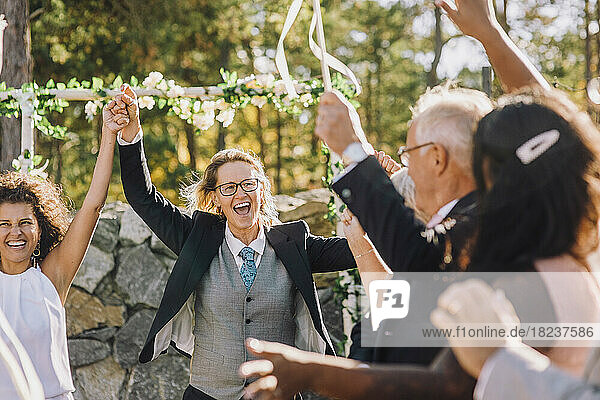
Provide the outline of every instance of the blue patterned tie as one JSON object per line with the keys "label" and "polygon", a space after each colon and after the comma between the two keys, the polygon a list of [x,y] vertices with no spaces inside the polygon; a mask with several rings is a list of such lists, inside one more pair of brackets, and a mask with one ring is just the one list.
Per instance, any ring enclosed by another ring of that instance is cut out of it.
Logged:
{"label": "blue patterned tie", "polygon": [[256,276],[257,270],[254,258],[254,250],[249,247],[244,247],[239,254],[243,260],[243,263],[240,269],[240,274],[246,288],[248,292]]}

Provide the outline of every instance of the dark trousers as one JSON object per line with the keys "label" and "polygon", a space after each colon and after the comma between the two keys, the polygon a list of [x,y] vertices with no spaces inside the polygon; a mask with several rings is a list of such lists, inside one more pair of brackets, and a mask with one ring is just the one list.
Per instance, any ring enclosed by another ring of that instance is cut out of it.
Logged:
{"label": "dark trousers", "polygon": [[194,387],[190,385],[189,385],[184,392],[182,400],[217,400],[212,397],[208,395]]}

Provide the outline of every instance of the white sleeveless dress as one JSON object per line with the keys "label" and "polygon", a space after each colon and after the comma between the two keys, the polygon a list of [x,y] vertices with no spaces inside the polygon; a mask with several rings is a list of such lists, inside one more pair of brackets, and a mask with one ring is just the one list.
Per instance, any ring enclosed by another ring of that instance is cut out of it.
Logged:
{"label": "white sleeveless dress", "polygon": [[[70,370],[67,344],[65,311],[55,287],[49,279],[37,268],[32,267],[20,274],[10,275],[0,272],[0,308],[6,316],[7,320],[28,353],[43,386],[46,399],[59,400],[69,400],[73,398],[71,392],[75,391]],[[19,399],[4,364],[0,362],[0,399]],[[17,353],[4,334],[0,329],[0,337],[9,347],[18,361]]]}

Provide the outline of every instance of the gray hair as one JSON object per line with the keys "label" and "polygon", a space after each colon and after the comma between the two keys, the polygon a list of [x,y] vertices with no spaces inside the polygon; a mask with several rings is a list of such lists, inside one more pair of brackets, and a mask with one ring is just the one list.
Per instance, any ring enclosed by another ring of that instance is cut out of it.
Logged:
{"label": "gray hair", "polygon": [[408,168],[403,168],[393,174],[390,178],[397,192],[403,197],[405,201],[405,205],[409,207],[415,211],[415,217],[426,223],[427,220],[425,216],[421,211],[417,209],[416,205],[415,196],[415,185],[412,179],[408,174]]}
{"label": "gray hair", "polygon": [[434,142],[439,144],[448,150],[449,154],[467,174],[472,174],[472,141],[477,125],[482,118],[493,110],[494,104],[485,93],[476,90],[456,87],[453,82],[449,82],[429,89],[418,100],[415,106],[411,109],[414,121],[418,120],[416,127],[415,136],[419,139],[419,143]]}

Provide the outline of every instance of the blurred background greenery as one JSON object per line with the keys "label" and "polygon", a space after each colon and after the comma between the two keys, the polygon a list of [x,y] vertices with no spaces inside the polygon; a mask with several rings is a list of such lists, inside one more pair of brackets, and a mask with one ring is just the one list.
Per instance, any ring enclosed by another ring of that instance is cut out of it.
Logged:
{"label": "blurred background greenery", "polygon": [[[44,84],[49,78],[64,83],[74,76],[82,80],[97,76],[110,83],[119,74],[126,80],[133,74],[141,80],[154,69],[183,86],[204,86],[220,82],[219,70],[222,66],[243,76],[255,73],[274,72],[275,49],[290,1],[256,0],[29,0],[33,80]],[[460,36],[448,19],[437,12],[430,0],[322,0],[328,50],[352,68],[363,84],[364,93],[359,96],[361,118],[368,137],[375,147],[392,154],[404,142],[411,105],[426,88],[448,78],[457,79],[465,86],[481,89],[481,67],[487,64],[482,47],[472,39]],[[315,108],[310,109],[298,116],[277,113],[270,104],[261,109],[251,106],[238,113],[233,124],[225,130],[218,124],[199,135],[183,121],[160,110],[142,110],[145,144],[154,183],[169,198],[179,204],[178,187],[191,177],[191,171],[202,171],[213,154],[223,147],[244,147],[261,156],[277,193],[290,193],[322,186],[321,177],[325,170],[319,144],[313,135]],[[583,106],[586,79],[597,74],[599,37],[597,5],[590,0],[497,0],[498,18],[515,41],[529,56],[548,79],[577,90],[570,93]],[[61,183],[76,207],[80,205],[87,190],[98,148],[101,121],[99,115],[90,123],[85,120],[84,102],[72,102],[63,114],[50,115],[50,121],[69,127],[67,140],[58,140],[38,134],[36,153],[50,159],[49,174],[54,181]],[[290,73],[299,78],[321,75],[318,61],[308,50],[307,37],[311,12],[307,1],[285,43]],[[124,200],[120,183],[117,158],[108,200]],[[499,83],[494,81],[493,94],[500,94]]]}

